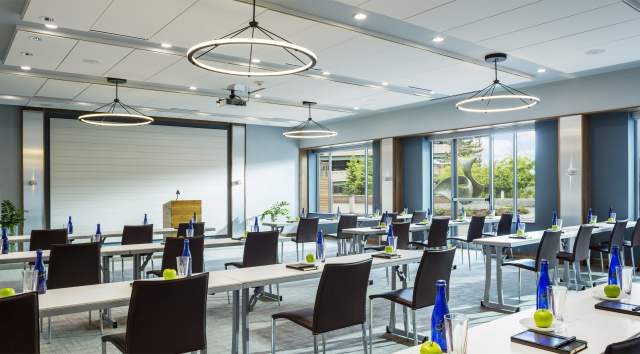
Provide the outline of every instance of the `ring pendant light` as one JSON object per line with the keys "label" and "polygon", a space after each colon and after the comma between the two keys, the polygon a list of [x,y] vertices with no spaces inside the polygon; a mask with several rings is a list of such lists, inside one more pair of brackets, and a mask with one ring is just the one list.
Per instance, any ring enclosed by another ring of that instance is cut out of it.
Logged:
{"label": "ring pendant light", "polygon": [[[456,103],[456,108],[462,111],[478,113],[494,113],[515,111],[529,108],[541,102],[540,98],[525,93],[500,82],[497,76],[497,63],[507,60],[507,55],[503,53],[493,53],[485,56],[485,62],[494,64],[495,79],[490,85],[478,91],[468,98]],[[491,107],[491,103],[501,103],[505,103],[505,106],[495,107]],[[505,91],[499,94],[494,94],[497,89]]]}
{"label": "ring pendant light", "polygon": [[[228,34],[218,39],[203,42],[195,45],[188,50],[187,54],[187,58],[193,65],[209,71],[225,74],[241,76],[260,76],[260,77],[289,75],[305,71],[313,67],[317,62],[317,56],[310,50],[306,48],[292,43],[282,37],[259,25],[255,18],[256,9],[255,0],[253,2],[253,15],[249,25]],[[207,64],[200,58],[218,48],[232,45],[250,45],[248,67],[246,71],[226,69]],[[260,71],[252,71],[254,62],[254,46],[268,46],[280,48],[294,58],[301,65],[289,69]],[[262,33],[267,39],[259,38],[255,38],[256,32]],[[250,32],[250,37],[237,37],[246,32]],[[306,60],[300,58],[300,55],[306,57]]]}
{"label": "ring pendant light", "polygon": [[111,78],[107,78],[107,82],[115,84],[115,99],[111,102],[97,108],[91,113],[83,114],[77,118],[84,123],[101,126],[122,127],[146,125],[154,122],[154,119],[143,114],[132,107],[121,102],[118,95],[118,85],[126,83],[126,79]]}
{"label": "ring pendant light", "polygon": [[311,116],[311,106],[317,104],[314,102],[304,101],[303,104],[308,106],[309,116],[307,120],[292,128],[284,132],[283,135],[286,137],[296,139],[304,139],[325,138],[337,136],[337,132],[336,132],[313,120]]}

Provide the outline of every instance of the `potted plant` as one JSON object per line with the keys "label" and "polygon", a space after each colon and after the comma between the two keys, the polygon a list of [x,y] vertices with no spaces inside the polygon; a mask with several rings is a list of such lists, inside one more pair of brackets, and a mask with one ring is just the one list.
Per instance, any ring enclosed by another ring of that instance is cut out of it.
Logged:
{"label": "potted plant", "polygon": [[278,216],[286,216],[290,213],[288,208],[289,204],[287,201],[281,201],[274,204],[268,209],[264,211],[261,215],[261,221],[265,220],[265,217],[269,216],[271,221],[275,222]]}
{"label": "potted plant", "polygon": [[24,210],[22,209],[16,208],[14,204],[9,200],[3,200],[0,207],[0,226],[7,227],[10,235],[14,235],[16,231],[16,226],[22,225],[25,219],[24,216]]}

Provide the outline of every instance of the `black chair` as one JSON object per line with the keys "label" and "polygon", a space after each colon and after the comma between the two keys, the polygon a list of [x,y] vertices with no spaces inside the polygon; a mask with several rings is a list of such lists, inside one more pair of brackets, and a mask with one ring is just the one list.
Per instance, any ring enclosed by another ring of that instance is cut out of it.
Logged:
{"label": "black chair", "polygon": [[[462,264],[464,264],[464,244],[467,244],[468,262],[469,269],[471,269],[470,256],[470,247],[472,242],[476,239],[483,237],[483,232],[485,221],[485,216],[472,216],[468,229],[467,234],[465,238],[458,236],[449,237],[448,240],[454,240],[459,243],[462,243],[461,252]],[[476,253],[476,260],[477,258],[477,251]]]}
{"label": "black chair", "polygon": [[[209,273],[203,273],[179,279],[152,281],[146,280],[133,282],[131,296],[127,319],[126,333],[121,333],[102,336],[102,353],[106,354],[106,344],[110,343],[123,353],[181,353],[199,351],[205,354],[207,345],[206,334],[207,296]],[[165,326],[171,330],[158,336],[158,326]]]}
{"label": "black chair", "polygon": [[[47,287],[49,289],[55,289],[89,285],[100,284],[101,280],[100,243],[81,243],[79,244],[66,244],[52,245],[49,260]],[[48,339],[50,343],[52,333],[51,322],[51,316],[48,319]],[[103,324],[100,318],[101,310],[98,315],[101,334],[103,331]],[[89,311],[89,322],[91,325],[91,311]]]}
{"label": "black chair", "polygon": [[[593,286],[590,264],[590,252],[589,248],[593,227],[592,225],[581,225],[579,229],[574,243],[572,252],[559,251],[557,255],[558,260],[563,262],[565,268],[565,272],[569,275],[569,263],[572,263],[575,276],[574,281],[575,279],[576,290],[578,290],[578,278],[580,274],[580,262],[586,261],[589,278],[589,283]],[[570,286],[570,276],[567,282],[569,288]]]}
{"label": "black chair", "polygon": [[[124,245],[138,244],[151,243],[153,242],[153,224],[148,224],[146,225],[125,225],[123,229],[121,244]],[[121,276],[124,281],[124,259],[127,258],[134,257],[131,255],[124,255],[120,255],[121,263]],[[141,268],[144,269],[144,266],[149,259],[151,260],[153,269],[152,254],[140,255],[147,257],[147,260]],[[141,270],[133,270],[135,272]]]}
{"label": "black chair", "polygon": [[[409,236],[410,232],[410,223],[406,222],[393,222],[392,225],[392,229],[393,235],[398,238],[397,243],[397,249],[410,249],[410,240]],[[386,246],[386,236],[385,239],[385,244],[378,246],[369,246],[365,247],[365,251],[383,251]]]}
{"label": "black chair", "polygon": [[[511,234],[512,233],[513,213],[504,213],[501,214],[497,229],[495,233],[484,233],[483,236],[499,236]],[[504,248],[502,252],[508,252],[513,259],[513,250],[510,248]]]}
{"label": "black chair", "polygon": [[[204,236],[205,230],[205,223],[203,222],[196,222],[198,223],[193,223],[194,235],[192,236]],[[180,237],[186,237],[186,231],[188,227],[189,223],[179,223],[179,225],[177,231],[177,236]]]}
{"label": "black chair", "polygon": [[[623,246],[624,237],[626,229],[627,220],[622,220],[620,221],[616,221],[614,226],[610,234],[609,240],[600,243],[589,247],[591,251],[597,252],[600,254],[601,268],[602,272],[605,272],[603,257],[604,253],[610,256],[612,246],[616,245],[621,251]],[[621,261],[623,265],[624,263],[623,258]]]}
{"label": "black chair", "polygon": [[414,224],[423,222],[426,218],[426,211],[413,211],[412,215],[411,222],[412,223]]}
{"label": "black chair", "polygon": [[[392,222],[396,222],[398,218],[398,213],[388,212],[387,211],[387,216],[390,217]],[[384,212],[381,216],[380,224],[381,223],[386,223],[385,216]]]}
{"label": "black chair", "polygon": [[[176,257],[181,256],[184,248],[184,238],[172,237],[166,237],[163,252],[161,270],[151,270],[146,272],[147,276],[152,275],[162,278],[164,269],[177,269],[177,262]],[[199,236],[197,237],[189,238],[189,247],[192,259],[192,273],[200,273],[204,271],[204,261],[203,257],[204,247],[204,236]]]}
{"label": "black chair", "polygon": [[40,341],[39,310],[38,297],[36,292],[30,292],[0,299],[0,312],[2,316],[0,323],[0,354],[29,353],[40,353]]}
{"label": "black chair", "polygon": [[318,287],[314,307],[286,312],[277,313],[272,316],[272,343],[271,352],[275,354],[276,338],[276,319],[287,319],[311,331],[314,339],[314,354],[318,353],[317,335],[321,335],[324,353],[325,345],[324,333],[360,324],[362,332],[362,341],[364,353],[367,353],[365,324],[366,320],[366,312],[365,301],[372,261],[370,259],[360,262],[339,264],[333,263],[325,265]]}
{"label": "black chair", "polygon": [[631,240],[623,240],[623,246],[629,249],[634,275],[635,277],[636,268],[634,251],[635,247],[640,246],[640,217],[636,222],[633,232]]}
{"label": "black chair", "polygon": [[[249,232],[244,245],[243,260],[239,262],[229,262],[224,264],[225,270],[230,266],[238,268],[245,268],[277,264],[278,262],[278,253],[279,231],[267,231],[265,232]],[[254,308],[257,301],[267,295],[264,291],[264,287],[257,287],[249,301],[250,310]],[[276,294],[278,303],[280,304],[279,285],[276,283]],[[230,302],[228,291],[227,291],[228,302]]]}
{"label": "black chair", "polygon": [[357,227],[358,221],[358,216],[354,214],[344,214],[340,216],[337,227],[337,231],[335,234],[331,233],[325,235],[329,237],[334,237],[337,239],[337,243],[338,249],[337,254],[338,256],[345,255],[352,253],[355,253],[355,246],[353,242],[351,244],[351,249],[347,251],[347,239],[353,239],[353,235],[345,234],[343,232],[344,229],[354,228]]}
{"label": "black chair", "polygon": [[47,250],[51,249],[51,246],[57,244],[68,244],[68,235],[66,227],[65,229],[36,230],[32,230],[30,235],[29,246],[29,251],[34,251],[38,249]]}
{"label": "black chair", "polygon": [[447,238],[450,218],[446,217],[434,217],[432,219],[428,234],[427,240],[423,242],[415,241],[417,242],[410,242],[411,245],[416,246],[422,248],[426,247],[431,248],[438,248],[447,246]]}
{"label": "black chair", "polygon": [[640,353],[640,337],[636,337],[624,341],[610,344],[605,348],[604,354],[636,354]]}
{"label": "black chair", "polygon": [[520,301],[521,289],[521,270],[528,270],[536,273],[536,284],[539,275],[541,260],[546,259],[549,264],[549,269],[554,269],[554,284],[556,277],[556,270],[558,262],[557,257],[560,247],[560,241],[561,231],[555,231],[545,230],[537,249],[536,258],[532,259],[527,258],[508,261],[502,263],[502,266],[512,266],[518,268],[518,298]]}
{"label": "black chair", "polygon": [[[385,299],[391,301],[393,307],[395,303],[403,306],[405,328],[408,329],[407,308],[411,309],[414,340],[416,346],[418,341],[416,322],[416,310],[435,304],[436,288],[436,280],[445,280],[449,283],[455,253],[455,247],[443,250],[425,250],[416,274],[413,288],[399,289],[379,294],[369,295],[369,344],[370,352],[372,349],[372,300],[377,299]],[[447,298],[449,298],[448,293],[450,286],[447,286]]]}
{"label": "black chair", "polygon": [[299,245],[302,244],[302,252],[304,258],[304,243],[315,243],[317,235],[318,230],[319,218],[301,218],[299,221],[295,237],[292,238],[292,241],[296,243],[296,258],[298,262],[300,260],[299,251]]}

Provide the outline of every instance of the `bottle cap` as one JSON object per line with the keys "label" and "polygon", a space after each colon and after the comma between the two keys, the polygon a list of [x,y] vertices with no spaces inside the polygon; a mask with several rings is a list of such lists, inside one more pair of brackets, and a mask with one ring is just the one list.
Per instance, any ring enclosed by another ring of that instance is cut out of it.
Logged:
{"label": "bottle cap", "polygon": [[441,279],[439,280],[436,281],[436,286],[446,286],[446,280]]}

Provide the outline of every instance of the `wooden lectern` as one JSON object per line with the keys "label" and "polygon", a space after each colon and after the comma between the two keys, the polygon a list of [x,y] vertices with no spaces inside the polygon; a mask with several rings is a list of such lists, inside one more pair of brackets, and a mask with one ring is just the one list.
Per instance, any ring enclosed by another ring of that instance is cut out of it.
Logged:
{"label": "wooden lectern", "polygon": [[163,204],[163,227],[166,228],[172,227],[177,229],[180,223],[188,223],[193,217],[195,211],[199,223],[202,219],[202,204],[201,200],[172,200]]}

